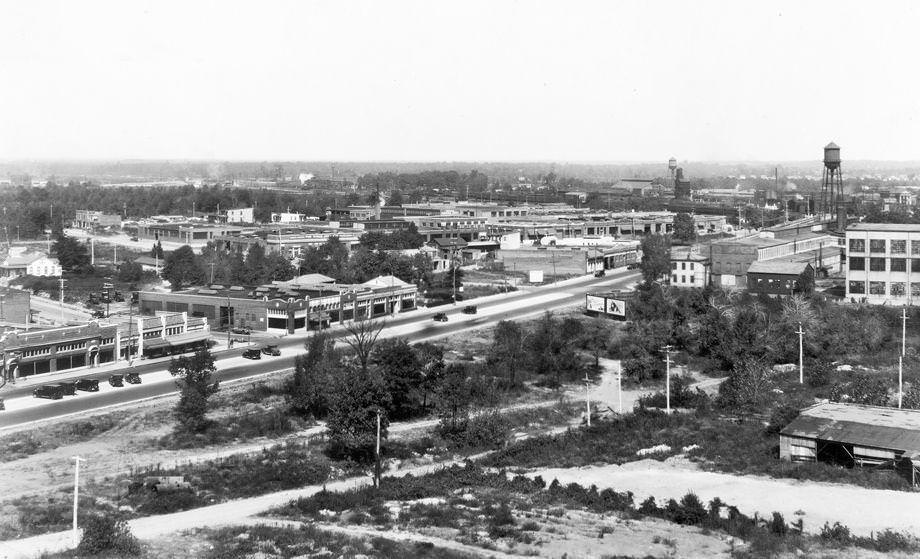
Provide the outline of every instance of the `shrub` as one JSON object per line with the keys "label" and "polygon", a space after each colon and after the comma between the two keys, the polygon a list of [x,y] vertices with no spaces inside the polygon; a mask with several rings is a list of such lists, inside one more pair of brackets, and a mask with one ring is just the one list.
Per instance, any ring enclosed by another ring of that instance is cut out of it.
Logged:
{"label": "shrub", "polygon": [[786,523],[782,514],[778,512],[772,512],[772,519],[768,523],[768,528],[771,533],[780,536],[785,536],[788,532],[788,526]]}
{"label": "shrub", "polygon": [[796,407],[784,403],[776,408],[771,415],[768,425],[764,432],[769,435],[776,435],[799,415],[800,410]]}
{"label": "shrub", "polygon": [[78,552],[83,553],[96,554],[111,551],[117,552],[121,555],[138,555],[141,551],[141,547],[138,541],[131,532],[125,520],[106,515],[95,514],[84,520],[84,529],[82,538],[78,547]]}
{"label": "shrub", "polygon": [[500,448],[506,441],[510,433],[510,427],[506,418],[498,411],[489,411],[473,416],[465,422],[453,423],[442,420],[438,428],[438,434],[450,443],[452,447],[463,448]]}
{"label": "shrub", "polygon": [[850,544],[852,538],[849,529],[845,526],[836,521],[832,526],[826,522],[821,531],[820,536],[823,541],[836,545],[843,546]]}

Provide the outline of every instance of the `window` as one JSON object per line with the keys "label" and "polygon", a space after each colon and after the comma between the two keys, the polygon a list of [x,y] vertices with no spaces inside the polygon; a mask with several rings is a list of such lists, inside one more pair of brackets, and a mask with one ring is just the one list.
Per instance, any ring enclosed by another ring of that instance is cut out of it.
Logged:
{"label": "window", "polygon": [[891,240],[890,251],[893,254],[906,254],[906,240]]}
{"label": "window", "polygon": [[695,283],[695,276],[691,275],[690,278],[689,282],[692,284]]}
{"label": "window", "polygon": [[672,270],[676,270],[677,268],[677,262],[672,262],[671,265]]}
{"label": "window", "polygon": [[882,239],[871,239],[870,242],[870,253],[886,253],[886,240]]}
{"label": "window", "polygon": [[[849,292],[852,294],[865,294],[865,281],[849,281]],[[915,284],[919,286],[920,284]]]}
{"label": "window", "polygon": [[682,270],[686,270],[686,262],[682,262],[681,264],[681,268]]}
{"label": "window", "polygon": [[869,259],[870,261],[870,271],[880,271],[882,272],[886,271],[886,258],[876,258],[874,257]]}
{"label": "window", "polygon": [[[849,251],[853,253],[865,253],[865,239],[849,239]],[[920,249],[920,246],[917,247]]]}
{"label": "window", "polygon": [[869,290],[870,294],[875,295],[885,295],[886,289],[885,282],[881,281],[869,281]]}
{"label": "window", "polygon": [[849,269],[855,271],[861,271],[865,270],[865,263],[866,259],[862,257],[850,257],[849,262]]}
{"label": "window", "polygon": [[694,269],[694,263],[690,263],[690,270],[693,271]]}
{"label": "window", "polygon": [[910,265],[911,272],[920,272],[920,259],[911,259],[911,267]]}
{"label": "window", "polygon": [[686,283],[686,276],[682,275],[681,278],[681,283]]}
{"label": "window", "polygon": [[906,286],[904,282],[890,282],[890,295],[894,297],[894,296],[901,297],[905,296],[905,288]]}
{"label": "window", "polygon": [[911,241],[911,254],[916,256],[920,256],[920,241]]}
{"label": "window", "polygon": [[675,273],[672,277],[672,282],[677,283],[677,276]]}
{"label": "window", "polygon": [[920,283],[913,282],[910,284],[911,292],[911,296],[914,297],[920,297]]}
{"label": "window", "polygon": [[890,261],[890,272],[906,272],[906,260],[903,258],[891,258]]}

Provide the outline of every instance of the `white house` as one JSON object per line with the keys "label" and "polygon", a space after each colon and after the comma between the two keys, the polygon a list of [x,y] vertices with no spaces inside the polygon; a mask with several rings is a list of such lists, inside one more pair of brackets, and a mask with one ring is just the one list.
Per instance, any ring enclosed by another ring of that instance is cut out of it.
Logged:
{"label": "white house", "polygon": [[0,277],[13,278],[25,275],[54,277],[62,275],[62,270],[58,259],[50,257],[40,252],[29,252],[21,247],[14,247],[7,258],[0,265]]}
{"label": "white house", "polygon": [[710,282],[710,263],[708,258],[695,251],[692,247],[672,247],[670,259],[671,267],[669,284],[676,287],[705,287]]}
{"label": "white house", "polygon": [[227,223],[254,223],[254,208],[247,208],[231,209],[227,210]]}

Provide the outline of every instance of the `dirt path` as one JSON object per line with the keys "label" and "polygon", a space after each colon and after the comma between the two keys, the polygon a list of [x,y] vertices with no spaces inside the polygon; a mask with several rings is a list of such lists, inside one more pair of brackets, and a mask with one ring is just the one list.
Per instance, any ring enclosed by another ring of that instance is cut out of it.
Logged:
{"label": "dirt path", "polygon": [[622,492],[633,491],[636,504],[653,495],[659,505],[671,498],[678,500],[690,490],[705,502],[717,497],[748,515],[758,514],[768,518],[775,511],[782,513],[788,523],[803,518],[805,532],[818,533],[825,522],[846,524],[855,535],[864,535],[889,529],[904,531],[920,537],[920,495],[912,492],[867,489],[849,485],[734,475],[697,470],[679,461],[660,462],[652,460],[644,460],[621,465],[611,465],[561,469],[553,468],[535,470],[527,475],[533,477],[539,475],[548,483],[557,478],[561,484],[576,483],[586,486],[594,484],[600,489],[609,488]]}

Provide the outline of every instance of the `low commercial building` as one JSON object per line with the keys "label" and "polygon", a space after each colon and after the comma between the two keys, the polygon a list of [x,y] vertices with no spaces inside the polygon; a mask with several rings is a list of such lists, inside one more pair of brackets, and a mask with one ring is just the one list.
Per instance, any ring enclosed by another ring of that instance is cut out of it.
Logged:
{"label": "low commercial building", "polygon": [[22,330],[6,332],[0,338],[0,355],[3,377],[9,380],[28,376],[61,372],[82,368],[93,368],[106,363],[124,360],[151,357],[187,351],[208,343],[210,331],[206,320],[189,316],[185,313],[162,313],[154,317],[136,317],[132,324],[120,327],[114,324],[92,321],[85,325],[36,330]]}
{"label": "low commercial building", "polygon": [[803,260],[795,256],[806,253],[810,256],[804,260],[812,260],[811,253],[822,252],[826,246],[831,255],[838,254],[838,239],[832,235],[821,233],[808,233],[800,236],[788,238],[766,238],[759,236],[753,236],[710,243],[708,251],[711,264],[712,280],[714,284],[729,287],[739,287],[743,288],[747,286],[747,272],[752,263],[769,260]]}
{"label": "low commercial building", "polygon": [[192,246],[203,246],[217,237],[231,235],[240,235],[244,230],[240,226],[220,225],[211,225],[200,223],[137,223],[137,237],[141,239],[180,243]]}
{"label": "low commercial building", "polygon": [[825,462],[846,467],[870,467],[874,469],[893,469],[917,485],[920,479],[920,410],[899,409],[884,407],[827,402],[814,405],[802,411],[799,416],[780,431],[780,459],[794,461]]}
{"label": "low commercial building", "polygon": [[756,294],[761,293],[769,295],[789,295],[804,290],[802,283],[805,276],[809,276],[814,279],[814,269],[809,262],[762,261],[752,263],[748,270],[747,277],[748,292]]}
{"label": "low commercial building", "polygon": [[707,257],[699,253],[696,247],[673,247],[670,252],[671,270],[669,284],[676,287],[702,288],[710,284],[710,263]]}
{"label": "low commercial building", "polygon": [[21,247],[13,247],[9,255],[0,265],[0,277],[7,278],[14,278],[27,275],[49,277],[59,277],[62,273],[62,269],[57,258],[50,257],[41,252],[31,252]]}
{"label": "low commercial building", "polygon": [[88,230],[92,231],[101,228],[120,228],[122,223],[122,217],[117,214],[106,214],[100,211],[84,210],[76,210],[73,225],[76,228]]}
{"label": "low commercial building", "polygon": [[895,224],[859,223],[846,228],[846,297],[875,304],[912,305],[920,300],[920,224]]}
{"label": "low commercial building", "polygon": [[292,333],[318,329],[327,326],[329,322],[384,317],[416,308],[417,287],[388,275],[360,284],[331,284],[323,280],[309,285],[294,280],[280,284],[256,286],[230,286],[214,285],[169,293],[155,292],[139,292],[139,302],[141,314],[150,315],[164,311],[173,312],[187,312],[190,316],[204,318],[212,328],[248,328],[255,331],[275,333]]}

